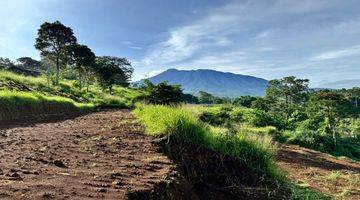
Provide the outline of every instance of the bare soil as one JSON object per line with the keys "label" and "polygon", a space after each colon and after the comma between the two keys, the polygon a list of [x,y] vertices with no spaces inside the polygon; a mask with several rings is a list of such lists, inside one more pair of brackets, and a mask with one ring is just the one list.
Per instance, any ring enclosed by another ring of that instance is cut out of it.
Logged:
{"label": "bare soil", "polygon": [[127,199],[134,194],[152,190],[156,184],[161,183],[174,170],[174,166],[168,158],[158,151],[158,147],[144,134],[144,128],[135,122],[133,117],[127,109],[118,111],[103,111],[60,122],[33,124],[23,122],[14,127],[14,123],[8,126],[2,122],[0,129],[0,199],[114,199]]}
{"label": "bare soil", "polygon": [[293,181],[301,186],[315,189],[336,199],[356,200],[360,200],[360,163],[346,158],[338,159],[327,154],[293,145],[281,145],[278,151],[277,162],[281,169],[286,172]]}

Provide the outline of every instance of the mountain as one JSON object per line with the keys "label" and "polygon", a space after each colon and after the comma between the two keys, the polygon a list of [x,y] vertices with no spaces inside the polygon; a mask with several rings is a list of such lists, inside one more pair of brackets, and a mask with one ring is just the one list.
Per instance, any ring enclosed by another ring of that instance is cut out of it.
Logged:
{"label": "mountain", "polygon": [[216,96],[225,97],[235,97],[243,95],[260,96],[264,95],[265,90],[268,82],[267,80],[251,76],[229,73],[205,69],[193,70],[184,70],[170,69],[148,79],[151,80],[150,81],[157,84],[164,81],[168,81],[170,85],[171,84],[178,84],[182,86],[184,93],[188,93],[192,94],[197,95],[199,91],[204,91],[212,94]]}
{"label": "mountain", "polygon": [[360,87],[360,79],[350,79],[348,80],[343,80],[331,82],[323,83],[318,87],[324,88],[339,89],[345,88],[347,89],[355,87]]}

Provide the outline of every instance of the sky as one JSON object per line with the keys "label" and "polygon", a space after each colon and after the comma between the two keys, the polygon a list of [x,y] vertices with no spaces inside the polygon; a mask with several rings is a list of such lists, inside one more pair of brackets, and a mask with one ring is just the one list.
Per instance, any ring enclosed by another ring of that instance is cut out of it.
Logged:
{"label": "sky", "polygon": [[311,85],[315,87],[324,83],[350,79],[360,79],[360,0],[303,0],[299,1],[289,0],[168,0],[0,0],[0,57],[15,59],[24,56],[28,56],[39,59],[39,53],[34,47],[37,30],[42,23],[58,20],[73,29],[79,43],[87,45],[99,56],[107,55],[111,56],[126,57],[132,62],[135,70],[133,80],[137,80],[155,75],[169,68],[186,69],[211,69],[228,72],[257,76],[268,80],[291,75],[310,79]]}

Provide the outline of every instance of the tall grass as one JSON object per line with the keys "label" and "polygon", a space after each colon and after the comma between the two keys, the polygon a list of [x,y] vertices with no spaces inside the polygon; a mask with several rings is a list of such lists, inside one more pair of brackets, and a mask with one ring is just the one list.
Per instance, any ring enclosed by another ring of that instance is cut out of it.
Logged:
{"label": "tall grass", "polygon": [[0,91],[0,120],[10,120],[17,119],[30,116],[31,115],[45,114],[64,113],[71,113],[88,110],[93,108],[95,106],[92,104],[88,104],[78,103],[70,99],[62,97],[54,96],[52,97],[33,92],[4,91]]}
{"label": "tall grass", "polygon": [[213,150],[221,154],[228,155],[239,161],[251,169],[267,178],[274,180],[280,181],[282,177],[275,164],[274,157],[275,150],[270,143],[271,141],[269,137],[260,139],[254,137],[250,137],[245,134],[237,134],[233,136],[227,133],[227,131],[218,127],[215,128],[198,121],[196,113],[192,113],[188,110],[180,107],[170,107],[155,105],[142,105],[137,105],[137,108],[133,112],[140,120],[146,126],[148,134],[155,136],[162,136],[166,135],[174,137],[183,141],[199,145],[205,148]]}
{"label": "tall grass", "polygon": [[31,77],[12,73],[8,71],[0,70],[0,90],[21,91],[29,91],[45,95],[46,96],[56,96],[65,97],[81,103],[89,103],[93,104],[97,106],[106,107],[116,107],[125,108],[132,107],[136,98],[142,94],[141,91],[134,89],[118,87],[114,87],[114,94],[112,95],[106,93],[102,88],[97,85],[92,85],[88,88],[83,88],[81,89],[77,87],[75,81],[71,80],[63,80],[57,85],[53,85],[47,81],[46,77]]}

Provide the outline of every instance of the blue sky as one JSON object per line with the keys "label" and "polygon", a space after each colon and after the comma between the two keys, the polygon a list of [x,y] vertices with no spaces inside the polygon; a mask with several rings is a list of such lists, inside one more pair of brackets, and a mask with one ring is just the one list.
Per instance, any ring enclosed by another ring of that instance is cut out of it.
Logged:
{"label": "blue sky", "polygon": [[87,45],[98,55],[108,55],[126,57],[132,61],[135,69],[134,80],[153,75],[169,68],[188,69],[196,69],[205,68],[256,76],[268,79],[279,78],[289,75],[293,75],[303,78],[310,78],[313,87],[326,82],[348,79],[360,79],[360,0],[303,0],[299,1],[289,0],[177,0],[21,0],[0,0],[0,56],[15,59],[22,56],[30,56],[39,59],[39,54],[33,47],[38,27],[45,21],[59,20],[64,24],[73,28],[79,42]]}

